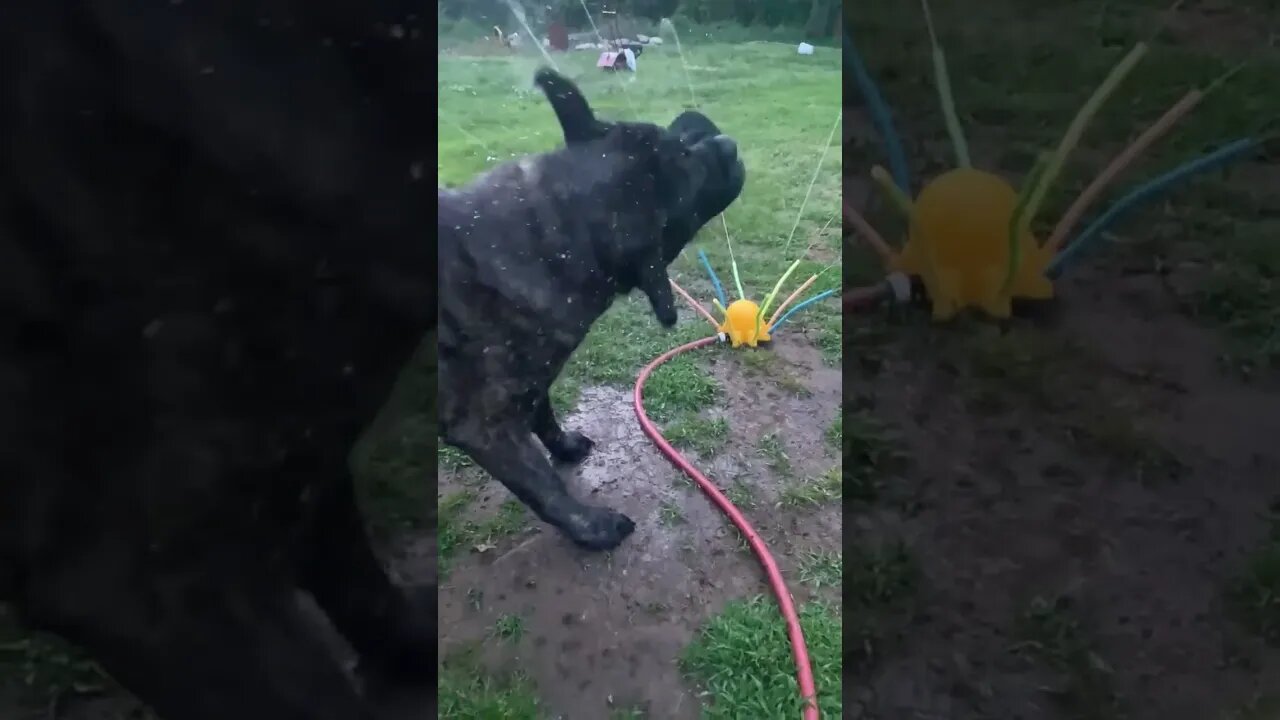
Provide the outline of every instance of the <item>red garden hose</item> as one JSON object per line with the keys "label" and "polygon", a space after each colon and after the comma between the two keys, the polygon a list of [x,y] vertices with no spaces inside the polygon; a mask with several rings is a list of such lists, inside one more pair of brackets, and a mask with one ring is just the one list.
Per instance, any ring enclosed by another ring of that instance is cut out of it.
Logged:
{"label": "red garden hose", "polygon": [[638,375],[633,394],[634,411],[644,432],[673,464],[696,483],[738,528],[747,540],[764,569],[785,621],[797,670],[797,678],[801,695],[806,699],[803,720],[819,720],[815,686],[805,641],[793,601],[774,559],[764,542],[741,512],[699,471],[665,439],[647,415],[643,406],[642,393],[645,382],[656,368],[679,354],[717,342],[720,338],[713,336],[691,342],[668,351],[650,362]]}

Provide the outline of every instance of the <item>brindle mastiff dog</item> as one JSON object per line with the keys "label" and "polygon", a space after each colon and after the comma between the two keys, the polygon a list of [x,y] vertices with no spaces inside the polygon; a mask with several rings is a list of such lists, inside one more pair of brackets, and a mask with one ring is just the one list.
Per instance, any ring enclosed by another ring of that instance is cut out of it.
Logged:
{"label": "brindle mastiff dog", "polygon": [[436,267],[422,167],[431,156],[437,92],[426,73],[437,53],[422,7],[397,0],[262,0],[256,3],[107,0],[8,0],[0,3],[0,521],[0,602],[12,603],[31,626],[57,633],[88,650],[112,676],[169,720],[365,720],[375,715],[296,601],[299,590],[310,594],[368,667],[435,688],[436,588],[410,595],[394,584],[371,548],[357,504],[347,455],[387,399],[399,373],[436,323]]}
{"label": "brindle mastiff dog", "polygon": [[690,134],[650,124],[599,120],[572,82],[546,69],[534,78],[549,99],[563,129],[565,147],[496,168],[458,191],[439,191],[440,335],[440,429],[443,440],[463,450],[542,518],[582,547],[599,551],[615,547],[635,529],[632,519],[612,509],[588,505],[571,496],[542,449],[561,462],[582,461],[594,444],[585,435],[560,428],[547,391],[590,328],[618,296],[637,288],[645,293],[660,324],[670,328],[678,319],[666,267],[701,227],[741,194],[746,172],[733,141],[710,124],[689,123]]}

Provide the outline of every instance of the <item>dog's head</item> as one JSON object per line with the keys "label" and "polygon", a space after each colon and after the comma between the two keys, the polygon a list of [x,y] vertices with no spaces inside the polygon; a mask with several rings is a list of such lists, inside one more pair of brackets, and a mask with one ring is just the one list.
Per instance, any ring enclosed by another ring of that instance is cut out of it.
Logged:
{"label": "dog's head", "polygon": [[[675,258],[701,227],[728,208],[740,195],[744,187],[746,177],[744,164],[736,154],[732,157],[711,152],[711,157],[718,157],[722,165],[717,171],[710,173],[709,180],[701,190],[694,212],[684,223],[670,223],[664,239],[664,255],[668,263]],[[682,113],[669,125],[668,130],[696,152],[710,143],[717,143],[717,138],[724,137],[719,128],[705,115],[697,111],[689,110]]]}
{"label": "dog's head", "polygon": [[544,67],[535,74],[535,83],[542,89],[552,106],[562,129],[566,146],[625,160],[627,167],[614,176],[620,179],[648,175],[657,193],[657,207],[653,209],[662,220],[662,258],[669,264],[700,228],[722,211],[738,197],[745,181],[745,169],[734,141],[700,113],[685,114],[668,128],[649,123],[605,121],[598,119],[574,82]]}

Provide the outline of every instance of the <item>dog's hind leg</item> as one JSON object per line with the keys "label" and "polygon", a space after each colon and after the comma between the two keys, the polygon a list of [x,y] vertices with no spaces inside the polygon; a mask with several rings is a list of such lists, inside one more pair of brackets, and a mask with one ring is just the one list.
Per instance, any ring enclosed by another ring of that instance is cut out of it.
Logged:
{"label": "dog's hind leg", "polygon": [[558,462],[577,463],[584,459],[592,450],[594,443],[590,438],[578,432],[563,430],[557,419],[548,394],[544,391],[536,405],[534,417],[534,433]]}
{"label": "dog's hind leg", "polygon": [[609,550],[617,546],[634,531],[634,522],[625,515],[608,508],[587,505],[572,497],[523,422],[508,421],[491,424],[487,421],[483,423],[469,423],[466,428],[450,427],[446,441],[467,453],[479,466],[504,485],[544,521],[558,528],[578,545],[591,550]]}
{"label": "dog's hind leg", "polygon": [[424,681],[436,675],[436,593],[433,585],[407,591],[394,584],[373,553],[356,501],[353,483],[342,458],[338,456],[324,465],[342,473],[342,477],[316,488],[310,522],[310,529],[301,560],[302,586],[312,594],[338,630],[361,656],[362,665],[393,681]]}

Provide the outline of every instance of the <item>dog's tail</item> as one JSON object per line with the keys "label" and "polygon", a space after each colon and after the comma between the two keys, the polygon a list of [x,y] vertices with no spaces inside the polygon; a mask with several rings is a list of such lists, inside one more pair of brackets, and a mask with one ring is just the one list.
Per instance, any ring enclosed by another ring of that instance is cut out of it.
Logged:
{"label": "dog's tail", "polygon": [[600,136],[603,131],[603,125],[597,121],[591,108],[577,86],[570,80],[551,69],[544,67],[537,70],[534,77],[534,83],[544,92],[553,109],[562,128],[566,145],[585,142]]}

